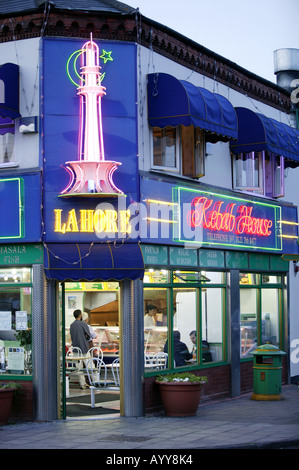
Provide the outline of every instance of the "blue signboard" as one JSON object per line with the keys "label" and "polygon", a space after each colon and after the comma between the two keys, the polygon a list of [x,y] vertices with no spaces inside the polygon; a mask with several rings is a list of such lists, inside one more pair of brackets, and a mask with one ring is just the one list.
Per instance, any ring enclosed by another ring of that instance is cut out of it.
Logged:
{"label": "blue signboard", "polygon": [[242,248],[278,251],[282,250],[281,224],[282,218],[282,211],[280,206],[268,203],[253,201],[208,191],[197,190],[176,186],[173,190],[173,202],[177,203],[177,210],[174,216],[176,220],[174,235],[174,239],[181,242],[195,243],[204,246],[221,246]]}
{"label": "blue signboard", "polygon": [[[44,67],[43,80],[43,133],[42,144],[44,151],[44,193],[45,241],[52,242],[94,242],[114,238],[126,239],[129,234],[127,205],[139,199],[137,126],[136,45],[106,41],[100,42],[69,39],[48,39],[43,40]],[[98,50],[92,59],[94,63],[88,62],[87,47],[91,55]],[[97,95],[98,103],[93,103],[92,93]]]}
{"label": "blue signboard", "polygon": [[210,248],[264,252],[283,253],[298,253],[298,229],[297,208],[289,204],[280,204],[274,201],[251,197],[239,197],[232,192],[215,190],[202,185],[200,190],[193,185],[179,186],[162,178],[158,180],[153,176],[141,175],[140,231],[140,238],[143,243],[151,244],[174,245],[192,248]]}

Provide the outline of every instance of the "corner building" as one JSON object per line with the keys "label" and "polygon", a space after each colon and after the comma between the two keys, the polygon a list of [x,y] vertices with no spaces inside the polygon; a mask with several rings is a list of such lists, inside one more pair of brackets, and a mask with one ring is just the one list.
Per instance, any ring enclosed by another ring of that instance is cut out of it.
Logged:
{"label": "corner building", "polygon": [[[299,376],[298,365],[291,359],[297,326],[294,306],[297,302],[295,262],[298,258],[298,224],[296,182],[299,153],[296,111],[288,90],[251,73],[145,16],[122,2],[89,2],[88,10],[83,2],[53,1],[25,1],[1,5],[0,130],[0,183],[5,200],[0,206],[2,220],[8,221],[0,227],[0,322],[1,381],[19,381],[26,392],[21,405],[12,411],[17,419],[46,420],[72,418],[72,403],[79,404],[76,416],[84,416],[91,411],[82,405],[79,375],[86,375],[86,368],[64,358],[72,346],[69,330],[75,308],[85,312],[96,335],[93,343],[102,350],[106,370],[118,358],[120,378],[111,407],[106,396],[106,413],[120,412],[122,416],[139,416],[162,407],[154,381],[156,375],[178,370],[206,375],[210,382],[204,387],[203,400],[232,396],[253,390],[252,350],[268,341],[289,354],[283,358],[283,383],[287,383]],[[176,330],[190,353],[183,359],[177,355]],[[164,364],[154,361],[164,353]],[[83,390],[89,404],[91,392]]]}

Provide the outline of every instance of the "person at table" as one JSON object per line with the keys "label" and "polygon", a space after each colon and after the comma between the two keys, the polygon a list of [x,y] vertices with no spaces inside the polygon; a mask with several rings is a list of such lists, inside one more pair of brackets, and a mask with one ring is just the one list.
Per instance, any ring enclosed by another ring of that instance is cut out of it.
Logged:
{"label": "person at table", "polygon": [[144,317],[144,328],[147,329],[155,328],[156,326],[156,317],[158,310],[158,309],[155,305],[151,304],[150,303],[147,307],[147,312],[145,316]]}
{"label": "person at table", "polygon": [[[180,333],[178,330],[174,330],[176,331],[173,331],[173,351],[174,355],[175,367],[178,367],[186,365],[186,360],[192,359],[192,355],[189,351],[185,343],[180,340]],[[167,340],[164,346],[164,352],[168,353],[168,340]]]}
{"label": "person at table", "polygon": [[196,330],[194,330],[189,333],[190,339],[193,344],[191,353],[192,355],[192,359],[194,359],[194,361],[197,357],[197,337]]}
{"label": "person at table", "polygon": [[78,309],[73,312],[75,320],[70,326],[70,333],[72,345],[73,347],[77,347],[81,349],[83,355],[87,353],[90,348],[90,343],[92,339],[90,333],[88,325],[82,320],[82,311]]}

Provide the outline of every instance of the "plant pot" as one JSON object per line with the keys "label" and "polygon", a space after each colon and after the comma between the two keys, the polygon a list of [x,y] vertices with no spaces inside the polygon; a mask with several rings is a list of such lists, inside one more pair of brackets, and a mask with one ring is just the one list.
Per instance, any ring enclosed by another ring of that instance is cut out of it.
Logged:
{"label": "plant pot", "polygon": [[185,382],[156,382],[159,386],[160,394],[165,413],[168,416],[176,417],[185,416],[193,416],[196,414],[200,401],[200,397],[202,385],[200,382],[191,383]]}
{"label": "plant pot", "polygon": [[7,424],[11,411],[12,406],[12,402],[14,395],[15,390],[13,389],[0,389],[0,425]]}

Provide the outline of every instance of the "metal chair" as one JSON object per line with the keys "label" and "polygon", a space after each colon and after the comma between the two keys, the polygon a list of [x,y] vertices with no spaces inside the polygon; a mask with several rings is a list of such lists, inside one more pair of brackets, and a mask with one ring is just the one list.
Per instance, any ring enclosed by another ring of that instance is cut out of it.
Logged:
{"label": "metal chair", "polygon": [[82,350],[78,347],[71,346],[68,350],[66,354],[66,373],[69,377],[69,381],[73,383],[78,381],[82,389],[85,386],[85,382],[84,375],[81,369],[82,369],[82,361],[72,361],[72,355],[74,358],[74,356],[78,359],[83,356],[82,355]]}
{"label": "metal chair", "polygon": [[89,349],[87,353],[88,356],[94,357],[103,361],[103,352],[101,348],[97,347],[93,347]]}
{"label": "metal chair", "polygon": [[112,363],[112,374],[115,385],[118,387],[120,386],[119,371],[119,358],[116,358]]}
{"label": "metal chair", "polygon": [[[105,363],[100,359],[95,358],[91,358],[86,361],[86,370],[88,378],[90,384],[91,400],[91,407],[95,409],[95,391],[106,387],[107,383],[107,369]],[[104,371],[104,380],[102,380],[101,375],[103,375],[101,371]]]}
{"label": "metal chair", "polygon": [[155,354],[152,361],[153,365],[154,368],[159,370],[160,369],[165,369],[167,368],[168,358],[168,354],[163,352],[159,352]]}

